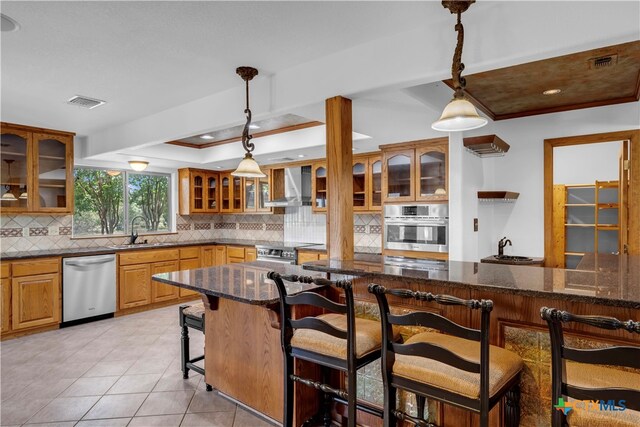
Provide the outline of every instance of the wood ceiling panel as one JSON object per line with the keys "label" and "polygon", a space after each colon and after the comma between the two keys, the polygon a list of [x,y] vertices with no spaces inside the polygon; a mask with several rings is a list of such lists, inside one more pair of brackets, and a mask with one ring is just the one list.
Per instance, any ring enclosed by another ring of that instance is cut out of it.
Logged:
{"label": "wood ceiling panel", "polygon": [[[476,105],[494,120],[498,120],[627,102],[638,101],[640,94],[640,40],[627,43],[571,54],[470,75],[466,76],[467,84],[467,94]],[[611,65],[595,66],[594,59],[612,56]],[[543,95],[544,90],[561,89],[561,93],[554,95]],[[452,83],[450,79],[443,82],[451,87]]]}

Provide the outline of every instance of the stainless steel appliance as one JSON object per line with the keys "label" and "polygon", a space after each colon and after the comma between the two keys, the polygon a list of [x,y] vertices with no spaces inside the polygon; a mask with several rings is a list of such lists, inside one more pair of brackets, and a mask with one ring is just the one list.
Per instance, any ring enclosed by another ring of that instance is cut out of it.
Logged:
{"label": "stainless steel appliance", "polygon": [[448,204],[425,204],[423,205],[384,205],[384,249],[395,250],[437,252],[448,252]]}
{"label": "stainless steel appliance", "polygon": [[285,197],[266,202],[265,207],[288,207],[311,206],[311,166],[303,166],[301,167],[292,167],[284,169],[284,179]]}
{"label": "stainless steel appliance", "polygon": [[116,259],[115,254],[104,255],[68,258],[63,258],[63,327],[70,322],[77,323],[82,319],[100,317],[108,317],[116,311]]}
{"label": "stainless steel appliance", "polygon": [[256,246],[257,252],[257,261],[263,261],[276,262],[295,265],[297,262],[297,248],[311,245],[313,244],[303,244],[286,242],[281,244],[258,245]]}

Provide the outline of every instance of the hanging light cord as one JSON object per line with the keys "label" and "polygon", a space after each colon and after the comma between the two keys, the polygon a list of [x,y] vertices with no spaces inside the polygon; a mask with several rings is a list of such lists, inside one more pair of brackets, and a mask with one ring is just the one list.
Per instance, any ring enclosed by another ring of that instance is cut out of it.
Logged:
{"label": "hanging light cord", "polygon": [[462,54],[464,38],[464,29],[461,20],[462,11],[457,11],[457,21],[455,28],[458,34],[456,47],[453,58],[452,67],[452,73],[453,85],[455,90],[454,97],[456,99],[462,99],[464,96],[464,89],[466,85],[466,79],[460,75],[464,69],[464,65],[462,62]]}

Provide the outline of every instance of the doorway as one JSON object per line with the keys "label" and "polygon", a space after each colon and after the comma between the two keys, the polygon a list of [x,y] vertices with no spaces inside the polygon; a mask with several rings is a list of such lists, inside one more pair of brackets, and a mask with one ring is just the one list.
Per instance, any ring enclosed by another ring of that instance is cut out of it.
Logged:
{"label": "doorway", "polygon": [[629,233],[638,224],[638,195],[630,190],[637,188],[638,173],[631,175],[630,160],[632,155],[637,155],[637,143],[638,131],[628,131],[545,140],[544,149],[545,175],[544,179],[545,221],[545,267],[575,269],[585,253],[619,254],[637,250],[638,236]]}

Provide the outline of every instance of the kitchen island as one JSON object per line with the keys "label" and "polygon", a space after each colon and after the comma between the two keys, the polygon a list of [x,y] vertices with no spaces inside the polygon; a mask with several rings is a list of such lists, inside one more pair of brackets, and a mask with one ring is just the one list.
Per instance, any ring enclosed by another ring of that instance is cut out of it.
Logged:
{"label": "kitchen island", "polygon": [[[622,320],[640,320],[640,257],[597,254],[586,254],[579,266],[580,270],[553,269],[534,266],[520,266],[454,261],[433,262],[421,268],[389,265],[382,256],[371,256],[365,261],[324,260],[308,263],[303,266],[306,270],[354,276],[354,292],[360,317],[378,318],[378,310],[375,298],[366,291],[369,283],[377,283],[390,288],[405,288],[439,294],[447,294],[466,299],[491,299],[495,303],[491,318],[490,343],[509,349],[520,355],[526,364],[521,379],[521,426],[529,427],[550,425],[551,413],[550,347],[547,327],[540,317],[540,308],[544,306],[557,308],[579,314],[612,316]],[[607,331],[579,325],[567,330],[566,340],[569,345],[581,348],[594,348],[623,343],[640,346],[640,337],[623,330]],[[396,311],[432,311],[447,317],[462,325],[475,328],[480,328],[480,317],[460,307],[440,306],[433,303],[401,301],[391,296],[388,301]],[[477,417],[463,411],[429,402],[430,420],[441,426],[474,426],[478,424]],[[359,373],[359,397],[375,404],[382,404],[382,385],[378,367]],[[413,396],[400,396],[406,410],[415,415],[415,401]],[[491,425],[501,425],[499,406],[491,412]],[[366,424],[379,425],[379,420],[368,419],[366,414],[359,414],[359,420]],[[419,331],[407,328],[401,332],[405,339]]]}
{"label": "kitchen island", "polygon": [[[266,277],[271,270],[283,274],[292,274],[325,277],[324,273],[305,271],[300,266],[269,262],[256,261],[248,263],[231,264],[214,267],[157,274],[153,276],[154,280],[201,293],[205,308],[205,364],[206,382],[225,395],[276,421],[281,422],[283,401],[283,359],[280,340],[278,291],[274,283]],[[317,412],[318,400],[316,391],[305,386],[296,384],[296,404],[295,419],[301,422]],[[305,291],[323,291],[322,287],[313,284],[287,283],[287,294],[294,294]],[[295,370],[305,376],[315,377],[314,368],[304,363],[296,363]],[[294,317],[320,314],[304,308],[293,312]]]}

